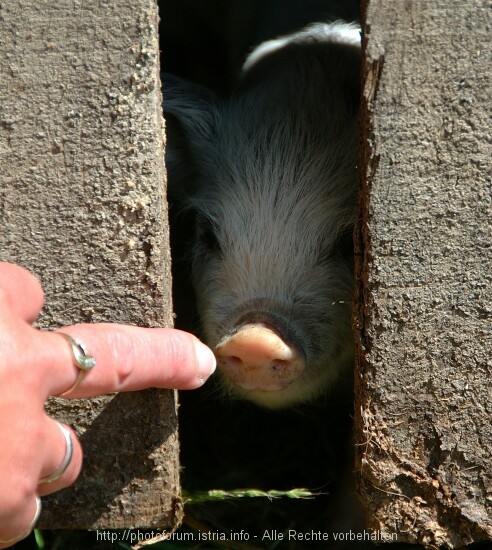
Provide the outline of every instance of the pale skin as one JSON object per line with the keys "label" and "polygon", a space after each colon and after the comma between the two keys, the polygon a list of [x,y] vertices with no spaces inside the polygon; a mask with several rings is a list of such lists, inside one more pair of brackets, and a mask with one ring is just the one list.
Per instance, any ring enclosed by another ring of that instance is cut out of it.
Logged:
{"label": "pale skin", "polygon": [[[49,484],[39,484],[39,480],[47,477],[57,470],[64,457],[66,445],[58,424],[45,413],[44,406],[49,396],[60,395],[72,386],[78,375],[68,342],[54,332],[41,331],[31,327],[43,305],[44,295],[39,281],[26,270],[13,264],[0,263],[0,528],[0,540],[9,540],[28,529],[36,513],[36,496],[43,496],[63,489],[75,481],[82,467],[82,449],[73,431],[74,450],[72,459],[67,469],[59,479]],[[107,393],[138,390],[150,387],[185,389],[199,388],[215,369],[215,360],[211,351],[192,335],[175,329],[145,328],[112,324],[80,324],[59,329],[85,345],[86,351],[96,359],[96,366],[66,398],[88,398]],[[8,548],[12,544],[0,544],[0,548]]]}

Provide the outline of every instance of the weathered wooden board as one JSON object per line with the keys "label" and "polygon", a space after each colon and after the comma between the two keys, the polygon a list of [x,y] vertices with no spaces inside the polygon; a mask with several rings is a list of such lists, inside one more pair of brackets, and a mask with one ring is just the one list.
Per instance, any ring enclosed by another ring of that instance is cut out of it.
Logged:
{"label": "weathered wooden board", "polygon": [[[0,257],[26,266],[42,280],[46,293],[46,303],[39,325],[46,329],[79,322],[120,322],[148,326],[168,326],[172,324],[169,253],[163,153],[164,144],[159,77],[158,23],[157,6],[153,0],[84,0],[1,2],[0,16]],[[85,453],[84,471],[74,487],[43,499],[42,528],[78,528],[150,526],[173,527],[180,517],[176,406],[173,392],[148,391],[76,402],[53,400],[48,409],[78,429]]]}
{"label": "weathered wooden board", "polygon": [[364,24],[365,72],[363,127],[363,185],[358,243],[358,287],[356,323],[359,332],[358,361],[357,444],[361,491],[371,527],[389,534],[397,532],[399,540],[455,548],[477,540],[492,539],[492,280],[491,87],[491,44],[492,15],[489,1],[438,0],[434,1],[372,0],[367,4]]}

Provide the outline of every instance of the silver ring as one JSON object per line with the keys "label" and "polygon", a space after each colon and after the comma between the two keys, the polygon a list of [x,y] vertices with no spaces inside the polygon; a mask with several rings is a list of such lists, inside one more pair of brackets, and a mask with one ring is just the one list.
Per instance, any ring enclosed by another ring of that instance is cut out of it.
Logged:
{"label": "silver ring", "polygon": [[64,397],[76,388],[82,380],[88,371],[95,367],[96,363],[95,358],[87,354],[84,346],[73,339],[70,335],[58,331],[54,333],[61,336],[69,343],[74,361],[75,365],[80,371],[75,382],[70,388],[59,395],[59,396]]}
{"label": "silver ring", "polygon": [[17,542],[27,537],[31,532],[34,528],[39,518],[41,511],[42,506],[40,497],[36,496],[36,509],[34,517],[27,528],[22,531],[18,534],[11,538],[7,540],[0,540],[0,544],[12,544]]}
{"label": "silver ring", "polygon": [[63,459],[60,465],[51,475],[46,477],[39,480],[38,484],[46,484],[51,483],[61,477],[68,467],[70,463],[73,456],[73,445],[72,434],[70,430],[65,426],[57,421],[56,422],[62,433],[64,437],[65,441],[65,454]]}

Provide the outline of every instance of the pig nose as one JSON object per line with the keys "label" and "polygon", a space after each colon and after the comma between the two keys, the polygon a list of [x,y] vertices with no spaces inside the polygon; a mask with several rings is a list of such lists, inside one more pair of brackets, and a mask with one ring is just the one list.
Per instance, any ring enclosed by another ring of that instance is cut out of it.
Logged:
{"label": "pig nose", "polygon": [[265,391],[276,391],[284,389],[296,380],[305,369],[305,358],[294,345],[285,342],[281,336],[274,328],[262,323],[246,324],[232,335],[222,340],[215,349],[218,366],[222,373],[235,385],[246,390]]}

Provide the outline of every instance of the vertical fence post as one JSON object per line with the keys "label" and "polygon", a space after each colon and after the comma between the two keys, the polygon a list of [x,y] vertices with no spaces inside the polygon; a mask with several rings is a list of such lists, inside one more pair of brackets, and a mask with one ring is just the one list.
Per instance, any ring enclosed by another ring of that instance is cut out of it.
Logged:
{"label": "vertical fence post", "polygon": [[488,2],[369,0],[364,14],[363,170],[363,186],[358,241],[356,327],[358,331],[357,449],[361,492],[371,527],[387,536],[396,534],[400,541],[419,542],[436,549],[441,544],[451,548],[492,537],[492,204],[490,127],[492,66],[490,50],[491,9]]}
{"label": "vertical fence post", "polygon": [[[118,322],[146,326],[171,326],[172,318],[167,213],[163,159],[164,140],[159,77],[158,21],[157,6],[154,0],[87,0],[83,2],[41,0],[34,2],[4,2],[0,9],[0,258],[24,265],[41,279],[46,293],[46,304],[39,323],[44,330],[79,322]],[[83,474],[73,487],[45,498],[40,525],[47,528],[71,528],[174,527],[181,517],[175,395],[171,392],[152,390],[79,401],[51,400],[49,411],[77,429],[84,449]]]}

